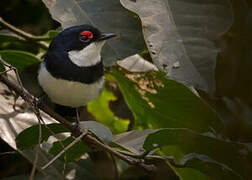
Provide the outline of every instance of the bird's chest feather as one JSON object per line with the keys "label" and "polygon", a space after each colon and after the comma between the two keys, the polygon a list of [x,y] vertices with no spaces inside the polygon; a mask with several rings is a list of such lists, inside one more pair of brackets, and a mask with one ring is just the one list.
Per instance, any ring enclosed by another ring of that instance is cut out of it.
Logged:
{"label": "bird's chest feather", "polygon": [[45,92],[50,98],[53,102],[62,105],[66,106],[77,107],[85,105],[89,102],[97,98],[100,94],[103,88],[104,83],[105,79],[103,75],[100,79],[90,84],[85,84],[81,82],[75,81],[71,81],[63,79],[57,78],[51,75],[45,67],[45,64],[42,64],[39,73],[38,79],[40,84]]}

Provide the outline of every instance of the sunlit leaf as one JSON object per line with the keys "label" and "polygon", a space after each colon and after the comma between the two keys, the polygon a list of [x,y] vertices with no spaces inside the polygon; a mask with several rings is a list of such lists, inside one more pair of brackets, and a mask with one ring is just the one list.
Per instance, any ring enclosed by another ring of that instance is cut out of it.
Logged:
{"label": "sunlit leaf", "polygon": [[100,97],[99,97],[95,100],[87,104],[87,110],[94,116],[97,121],[102,123],[109,127],[114,134],[126,131],[128,126],[128,120],[119,118],[114,115],[109,106],[109,102],[111,101],[115,101],[117,98],[113,93],[106,88],[105,88],[102,93]]}
{"label": "sunlit leaf", "polygon": [[115,69],[110,73],[116,80],[125,99],[135,118],[136,127],[145,128],[157,128],[172,127],[189,128],[199,132],[203,132],[212,131],[214,128],[218,133],[223,127],[221,120],[215,111],[200,98],[193,93],[189,88],[175,81],[166,79],[165,74],[158,72],[140,73],[129,73]]}

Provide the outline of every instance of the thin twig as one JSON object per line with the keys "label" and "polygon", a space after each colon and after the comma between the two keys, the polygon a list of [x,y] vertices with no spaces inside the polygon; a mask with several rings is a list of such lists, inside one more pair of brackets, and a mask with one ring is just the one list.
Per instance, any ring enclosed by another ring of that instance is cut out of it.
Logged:
{"label": "thin twig", "polygon": [[[0,73],[1,75],[5,75],[8,76],[8,72],[12,71],[13,69],[15,73],[18,81],[21,87],[23,87],[23,85],[22,84],[16,68],[10,65],[2,59],[1,55],[0,58],[0,62],[3,66],[4,67],[4,71]],[[19,96],[20,95],[15,94],[8,86],[8,88],[10,92],[14,97],[13,101],[14,99],[13,107],[14,111],[17,111],[16,106],[16,102]]]}
{"label": "thin twig", "polygon": [[58,154],[51,160],[45,165],[42,167],[41,166],[41,170],[43,170],[47,168],[49,166],[64,153],[79,141],[85,136],[89,133],[86,131],[83,132],[83,133],[72,142],[67,146]]}
{"label": "thin twig", "polygon": [[37,146],[36,145],[35,157],[33,163],[33,165],[32,170],[30,175],[29,180],[33,180],[34,178],[35,173],[38,161],[38,156],[40,147],[41,139],[41,123],[39,118],[38,117],[39,127],[39,142]]}
{"label": "thin twig", "polygon": [[66,167],[67,163],[66,158],[66,152],[64,155],[64,161],[62,173],[63,177],[65,177],[66,173]]}
{"label": "thin twig", "polygon": [[44,49],[48,49],[48,44],[47,44],[43,42],[40,41],[44,41],[49,40],[52,38],[41,36],[35,36],[26,32],[21,30],[10,24],[5,21],[0,17],[0,24],[5,28],[11,31],[20,36],[29,41],[32,41],[39,45],[40,47]]}
{"label": "thin twig", "polygon": [[33,110],[38,120],[39,128],[39,133],[38,142],[39,142],[36,149],[34,163],[33,161],[33,166],[30,176],[29,180],[33,180],[35,173],[38,161],[38,157],[39,153],[40,145],[42,137],[41,123],[43,120],[40,114],[40,112],[37,106],[35,105],[37,104],[33,105]]}
{"label": "thin twig", "polygon": [[6,152],[0,153],[0,156],[12,154],[16,154],[18,152],[16,151],[8,151],[10,152]]}
{"label": "thin twig", "polygon": [[29,180],[33,180],[34,178],[35,173],[37,165],[38,160],[38,156],[39,150],[40,149],[39,144],[36,146],[35,158],[34,158],[32,170],[30,175]]}
{"label": "thin twig", "polygon": [[2,17],[0,17],[0,24],[2,24],[2,26],[8,29],[18,35],[19,35],[24,38],[27,39],[35,41],[44,41],[52,39],[50,37],[40,36],[35,36],[19,29],[5,21],[4,21]]}
{"label": "thin twig", "polygon": [[174,157],[170,156],[163,156],[153,155],[149,155],[144,158],[147,160],[152,160],[156,159],[163,160],[167,161],[165,160],[169,161],[169,163],[173,166],[177,168],[184,168],[185,166],[185,165],[181,163],[177,163],[174,159]]}
{"label": "thin twig", "polygon": [[0,58],[0,62],[4,67],[8,67],[10,72],[10,70],[13,70],[15,74],[19,85],[24,89],[23,85],[18,73],[17,69],[13,66],[12,66],[6,62],[1,58],[1,55]]}

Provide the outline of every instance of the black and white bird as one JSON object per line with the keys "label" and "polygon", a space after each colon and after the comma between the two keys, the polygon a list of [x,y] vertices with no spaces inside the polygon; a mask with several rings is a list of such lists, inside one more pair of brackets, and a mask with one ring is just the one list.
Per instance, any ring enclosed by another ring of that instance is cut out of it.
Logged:
{"label": "black and white bird", "polygon": [[68,28],[60,33],[53,39],[45,56],[44,60],[41,64],[38,76],[38,80],[40,85],[52,102],[59,105],[73,108],[77,108],[85,105],[99,96],[103,88],[105,80],[102,60],[101,55],[101,50],[106,40],[116,36],[112,33],[102,33],[96,28],[89,25],[81,25]]}

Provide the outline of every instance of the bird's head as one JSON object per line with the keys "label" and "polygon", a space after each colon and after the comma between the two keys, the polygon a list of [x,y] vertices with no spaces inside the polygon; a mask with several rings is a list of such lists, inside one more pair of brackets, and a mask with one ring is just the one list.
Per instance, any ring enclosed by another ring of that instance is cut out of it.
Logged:
{"label": "bird's head", "polygon": [[99,60],[100,56],[100,52],[102,47],[107,39],[114,37],[115,37],[115,34],[111,33],[102,33],[96,28],[92,26],[88,25],[79,25],[81,26],[76,26],[70,27],[64,30],[55,37],[50,45],[49,50],[49,52],[54,53],[58,53],[58,54],[67,52],[69,57],[71,61],[80,66],[86,66],[95,64]]}
{"label": "bird's head", "polygon": [[75,26],[67,28],[57,35],[53,40],[50,46],[50,48],[57,49],[61,48],[60,49],[64,51],[81,50],[86,47],[92,44],[100,45],[102,46],[106,40],[110,38],[115,37],[115,34],[111,33],[102,33],[96,28],[92,26],[88,25],[81,25],[79,26]]}

